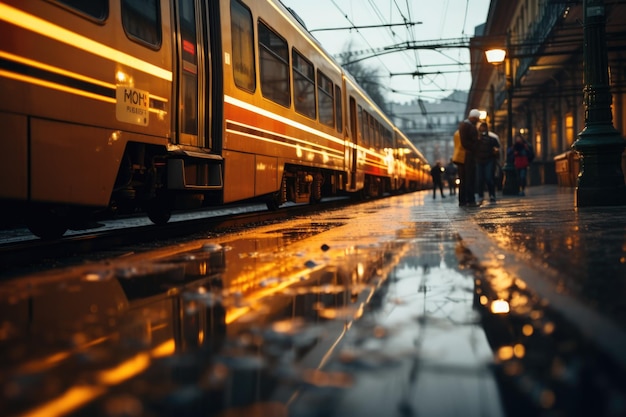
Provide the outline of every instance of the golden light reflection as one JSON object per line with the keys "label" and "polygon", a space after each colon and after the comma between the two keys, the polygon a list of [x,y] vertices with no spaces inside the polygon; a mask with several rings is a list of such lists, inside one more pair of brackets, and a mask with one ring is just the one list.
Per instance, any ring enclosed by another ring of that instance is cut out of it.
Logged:
{"label": "golden light reflection", "polygon": [[132,77],[131,77],[123,71],[122,70],[118,70],[115,75],[115,79],[118,85],[119,84],[125,85],[130,87],[134,86],[134,81]]}
{"label": "golden light reflection", "polygon": [[525,336],[530,336],[534,333],[534,329],[532,325],[528,324],[526,324],[522,327],[522,331]]}
{"label": "golden light reflection", "polygon": [[159,358],[174,355],[176,348],[175,341],[174,339],[170,339],[165,342],[159,345],[152,349],[152,357]]}
{"label": "golden light reflection", "polygon": [[101,343],[109,339],[106,337],[102,337],[88,342],[84,341],[77,342],[78,347],[72,350],[58,352],[44,358],[35,360],[27,363],[21,368],[20,372],[42,372],[49,368],[70,357],[77,352],[87,348]]}
{"label": "golden light reflection", "polygon": [[513,359],[514,357],[520,359],[525,356],[525,346],[521,344],[516,344],[513,346],[504,346],[500,347],[496,353],[498,359],[502,361],[507,361]]}
{"label": "golden light reflection", "polygon": [[109,103],[115,104],[116,100],[112,98],[92,93],[75,88],[68,87],[64,85],[43,80],[33,77],[2,70],[0,72],[0,76],[24,82],[33,84],[52,89],[93,99]]}
{"label": "golden light reflection", "polygon": [[116,62],[120,62],[144,72],[163,79],[167,81],[172,81],[172,72],[164,68],[161,68],[138,58],[115,49],[45,20],[23,11],[0,2],[0,20],[6,21],[11,24],[60,42],[64,43],[72,47],[83,50],[91,54]]}
{"label": "golden light reflection", "polygon": [[509,302],[510,306],[511,307],[515,309],[519,309],[522,307],[528,306],[529,302],[528,296],[517,291],[514,291],[511,297],[510,304]]}
{"label": "golden light reflection", "polygon": [[480,298],[480,304],[484,306],[488,304],[489,300],[487,296],[483,295],[481,295]]}
{"label": "golden light reflection", "polygon": [[549,335],[553,333],[555,329],[555,326],[553,322],[546,322],[543,328],[543,332],[547,335]]}
{"label": "golden light reflection", "polygon": [[[303,281],[303,277],[308,277],[310,273],[313,273],[326,267],[324,263],[315,264],[313,267],[306,267],[306,269],[302,269],[301,262],[298,257],[293,257],[293,267],[294,271],[291,274],[273,282],[271,286],[263,285],[266,280],[266,273],[270,271],[275,272],[276,264],[268,264],[261,268],[256,269],[240,275],[237,279],[238,292],[233,292],[224,295],[230,295],[236,298],[245,299],[245,305],[238,303],[227,308],[226,316],[225,320],[226,324],[230,324],[252,310],[255,303],[260,302],[263,298],[271,296],[286,289],[292,285]],[[285,264],[283,271],[290,269]]]}
{"label": "golden light reflection", "polygon": [[503,346],[498,349],[497,354],[497,358],[502,361],[506,361],[512,359],[514,355],[513,347],[511,346]]}
{"label": "golden light reflection", "polygon": [[513,348],[513,353],[516,358],[523,358],[525,355],[525,346],[522,344],[515,344]]}
{"label": "golden light reflection", "polygon": [[76,386],[67,390],[64,394],[57,398],[42,405],[27,413],[22,415],[22,417],[44,417],[66,415],[77,409],[101,395],[106,389],[102,387],[86,386]]}
{"label": "golden light reflection", "polygon": [[357,272],[359,280],[361,280],[363,277],[365,272],[365,268],[363,264],[360,261],[357,266]]}
{"label": "golden light reflection", "polygon": [[495,314],[505,314],[510,312],[510,308],[509,304],[506,300],[498,299],[499,300],[494,300],[491,304],[491,312]]}
{"label": "golden light reflection", "polygon": [[147,369],[150,363],[150,356],[146,353],[141,353],[125,361],[113,368],[99,372],[97,379],[100,383],[107,385],[116,385],[137,375]]}
{"label": "golden light reflection", "polygon": [[500,298],[507,298],[507,295],[510,289],[514,284],[515,280],[506,270],[493,268],[489,271],[491,276],[489,281],[494,291],[498,294]]}

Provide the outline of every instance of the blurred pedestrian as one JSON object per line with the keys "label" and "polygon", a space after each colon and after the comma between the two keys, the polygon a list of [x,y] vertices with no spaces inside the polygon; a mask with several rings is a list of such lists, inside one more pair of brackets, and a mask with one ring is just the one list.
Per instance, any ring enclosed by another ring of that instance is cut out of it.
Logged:
{"label": "blurred pedestrian", "polygon": [[452,157],[449,162],[445,168],[445,174],[448,185],[449,191],[449,195],[456,195],[456,183],[458,172],[457,166],[455,164]]}
{"label": "blurred pedestrian", "polygon": [[473,207],[477,206],[475,195],[476,170],[475,155],[478,138],[478,131],[476,125],[480,117],[480,112],[476,109],[471,109],[466,120],[460,123],[459,130],[460,142],[465,152],[464,164],[459,169],[459,176],[460,182],[459,193],[464,193],[464,198],[459,197],[460,205]]}
{"label": "blurred pedestrian", "polygon": [[465,150],[461,143],[459,130],[457,129],[454,133],[453,137],[454,145],[453,157],[452,159],[455,164],[457,168],[457,175],[459,179],[458,200],[459,206],[463,206],[466,205],[466,199],[465,182],[462,178],[464,173]]}
{"label": "blurred pedestrian", "polygon": [[486,121],[479,124],[479,133],[476,151],[476,189],[480,205],[484,202],[484,191],[487,187],[490,202],[495,204],[496,200],[494,175],[495,165],[500,153],[500,144],[498,136],[491,132]]}
{"label": "blurred pedestrian", "polygon": [[534,153],[530,145],[526,141],[521,134],[516,134],[514,144],[507,152],[507,161],[514,166],[516,171],[518,186],[519,187],[518,194],[520,196],[525,196],[525,191],[528,167],[534,158]]}
{"label": "blurred pedestrian", "polygon": [[430,171],[433,183],[433,199],[436,199],[436,192],[439,188],[442,198],[446,198],[443,191],[443,178],[445,169],[438,160],[435,165],[431,169]]}

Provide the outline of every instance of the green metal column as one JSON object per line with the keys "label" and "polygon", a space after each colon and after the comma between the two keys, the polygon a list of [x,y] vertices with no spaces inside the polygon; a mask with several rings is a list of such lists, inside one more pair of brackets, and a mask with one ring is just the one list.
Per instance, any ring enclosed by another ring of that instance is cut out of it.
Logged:
{"label": "green metal column", "polygon": [[613,125],[611,108],[612,100],[610,89],[605,26],[606,22],[604,0],[583,0],[584,14],[583,26],[584,34],[583,56],[584,76],[585,128],[579,133],[577,141],[571,146],[580,154],[580,170],[577,183],[575,203],[576,207],[626,205],[626,187],[621,167],[621,158],[626,142]]}

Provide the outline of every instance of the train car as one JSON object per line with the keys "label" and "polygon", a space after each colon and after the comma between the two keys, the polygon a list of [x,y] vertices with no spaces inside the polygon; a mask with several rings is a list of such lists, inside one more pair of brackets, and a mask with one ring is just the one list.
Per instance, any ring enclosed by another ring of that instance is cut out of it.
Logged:
{"label": "train car", "polygon": [[394,159],[398,167],[400,186],[400,190],[404,192],[410,192],[432,188],[432,178],[430,172],[431,167],[422,153],[410,140],[402,131],[395,127],[393,132],[396,136],[395,149],[396,154]]}
{"label": "train car", "polygon": [[272,209],[288,201],[313,203],[328,195],[347,192],[369,195],[421,188],[424,158],[343,69],[329,56],[295,16],[277,0],[176,0],[91,0],[1,0],[0,5],[0,109],[1,140],[7,157],[0,166],[0,211],[3,218],[20,218],[38,237],[58,238],[69,228],[85,227],[96,211],[133,212],[143,209],[154,223],[168,222],[172,209],[225,204],[250,199],[262,199]]}

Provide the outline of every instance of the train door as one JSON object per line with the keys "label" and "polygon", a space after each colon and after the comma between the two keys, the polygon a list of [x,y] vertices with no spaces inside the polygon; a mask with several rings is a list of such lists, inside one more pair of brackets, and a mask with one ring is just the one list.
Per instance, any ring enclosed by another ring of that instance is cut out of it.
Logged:
{"label": "train door", "polygon": [[209,113],[211,93],[209,89],[211,85],[208,47],[210,43],[208,37],[209,31],[206,25],[210,23],[205,6],[206,2],[199,0],[181,0],[172,2],[176,8],[177,42],[177,75],[176,80],[178,117],[177,122],[178,144],[210,149],[210,128],[211,118]]}
{"label": "train door", "polygon": [[356,188],[357,172],[357,147],[358,139],[357,106],[354,97],[350,96],[349,102],[350,124],[351,135],[352,143],[351,150],[349,153],[349,157],[350,183],[349,187],[352,191]]}

